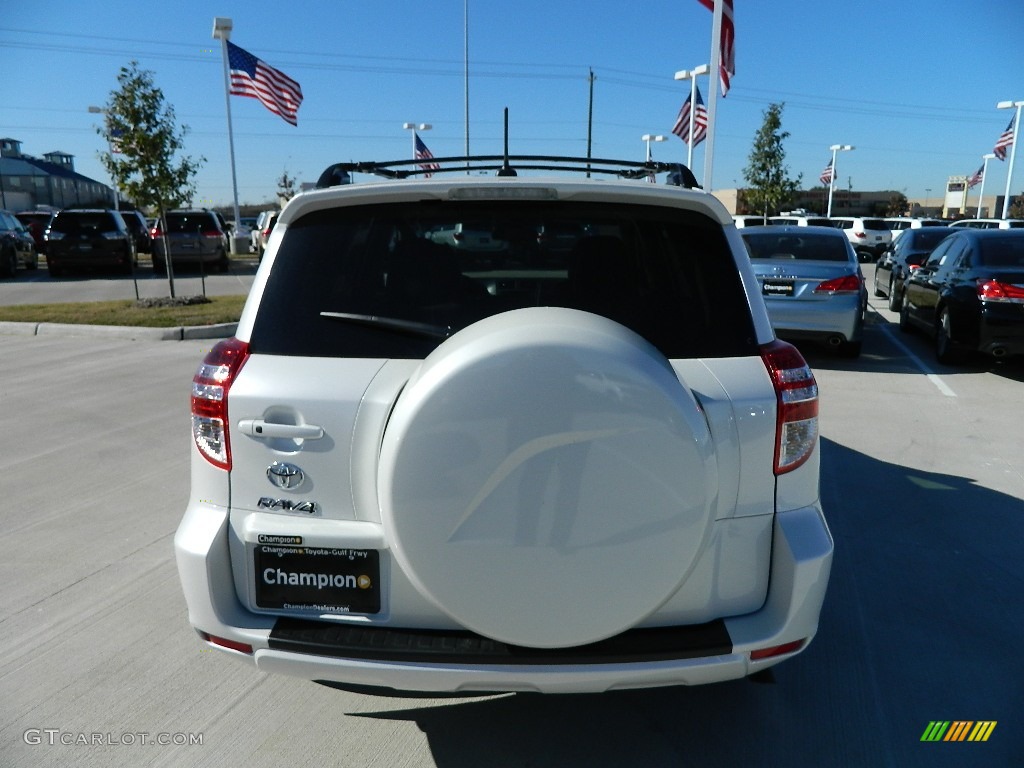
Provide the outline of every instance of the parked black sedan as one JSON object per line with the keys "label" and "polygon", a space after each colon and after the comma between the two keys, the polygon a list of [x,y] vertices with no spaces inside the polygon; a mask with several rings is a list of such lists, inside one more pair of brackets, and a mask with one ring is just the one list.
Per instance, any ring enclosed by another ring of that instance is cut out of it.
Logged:
{"label": "parked black sedan", "polygon": [[924,263],[928,256],[943,239],[958,230],[943,226],[931,226],[904,230],[889,249],[885,251],[877,263],[874,276],[874,296],[879,297],[887,297],[890,310],[899,311],[902,300],[902,292],[905,278]]}
{"label": "parked black sedan", "polygon": [[900,328],[905,331],[917,326],[934,336],[936,358],[943,363],[955,362],[967,351],[977,351],[997,357],[1024,354],[1024,230],[978,230],[964,229],[944,239],[920,268],[913,272],[905,282],[900,317]]}

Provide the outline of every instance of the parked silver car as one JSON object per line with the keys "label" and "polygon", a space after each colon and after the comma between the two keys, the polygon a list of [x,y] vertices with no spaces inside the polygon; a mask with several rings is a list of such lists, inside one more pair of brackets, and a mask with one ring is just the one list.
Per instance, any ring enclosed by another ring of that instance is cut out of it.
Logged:
{"label": "parked silver car", "polygon": [[795,340],[823,341],[846,357],[858,357],[861,350],[863,325],[867,299],[865,284],[855,252],[842,231],[828,227],[774,226],[743,228],[741,235],[747,247],[774,328],[780,337]]}

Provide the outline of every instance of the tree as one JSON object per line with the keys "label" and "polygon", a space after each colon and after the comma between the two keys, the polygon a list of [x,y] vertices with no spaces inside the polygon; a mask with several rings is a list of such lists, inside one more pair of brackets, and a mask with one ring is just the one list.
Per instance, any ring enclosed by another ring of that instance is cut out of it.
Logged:
{"label": "tree", "polygon": [[282,208],[289,200],[295,196],[296,192],[296,186],[297,178],[289,176],[286,169],[277,181],[277,192],[279,204]]}
{"label": "tree", "polygon": [[1015,198],[1011,198],[1011,203],[1008,209],[1008,218],[1024,218],[1024,195],[1019,195]]}
{"label": "tree", "polygon": [[788,177],[788,167],[784,165],[785,153],[782,143],[791,134],[781,130],[781,115],[785,103],[772,103],[764,113],[764,123],[755,136],[754,144],[743,175],[747,183],[746,198],[754,209],[766,216],[779,212],[781,207],[793,199],[802,179],[802,174],[793,179]]}
{"label": "tree", "polygon": [[[111,151],[100,154],[100,159],[119,190],[123,190],[136,204],[154,209],[162,221],[167,210],[189,202],[195,191],[193,179],[205,158],[176,157],[183,147],[188,128],[176,126],[174,108],[165,102],[164,93],[155,85],[152,71],[140,70],[137,61],[133,61],[126,67],[122,67],[118,76],[119,89],[112,92],[103,113],[104,125],[96,131],[109,139]],[[169,245],[164,232],[164,251],[171,299],[175,296]]]}
{"label": "tree", "polygon": [[885,215],[891,217],[905,216],[910,208],[908,198],[901,192],[893,192],[890,196],[887,209]]}

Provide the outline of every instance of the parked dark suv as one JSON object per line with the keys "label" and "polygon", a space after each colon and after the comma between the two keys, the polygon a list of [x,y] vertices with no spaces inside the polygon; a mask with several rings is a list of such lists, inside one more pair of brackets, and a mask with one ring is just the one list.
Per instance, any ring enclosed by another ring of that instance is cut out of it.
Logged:
{"label": "parked dark suv", "polygon": [[178,268],[179,264],[212,265],[219,271],[226,272],[229,266],[227,227],[219,215],[212,211],[204,209],[170,211],[166,213],[164,226],[159,221],[153,232],[153,267],[158,272],[166,272],[166,242],[169,241],[170,252],[173,265]]}
{"label": "parked dark suv", "polygon": [[131,275],[136,255],[134,240],[119,212],[108,209],[64,209],[53,216],[46,231],[48,271],[53,276],[59,276],[71,268],[91,269],[99,267],[113,268]]}
{"label": "parked dark suv", "polygon": [[133,237],[136,249],[136,253],[151,253],[152,247],[152,240],[149,227],[145,218],[138,210],[122,210],[120,213]]}
{"label": "parked dark suv", "polygon": [[7,211],[0,211],[0,275],[15,277],[17,266],[21,265],[28,269],[35,269],[38,264],[38,256],[32,236],[20,221],[11,213]]}

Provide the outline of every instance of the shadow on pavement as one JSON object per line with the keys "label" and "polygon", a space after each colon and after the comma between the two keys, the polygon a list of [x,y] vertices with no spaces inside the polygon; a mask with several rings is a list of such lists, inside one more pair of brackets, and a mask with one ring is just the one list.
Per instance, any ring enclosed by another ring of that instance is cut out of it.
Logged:
{"label": "shadow on pavement", "polygon": [[[391,699],[399,709],[350,716],[415,722],[426,736],[437,766],[716,766],[1007,766],[1018,763],[1024,751],[1024,670],[1018,645],[1024,634],[1024,567],[1019,548],[1024,536],[1024,501],[976,485],[970,478],[908,470],[823,439],[822,454],[822,498],[836,542],[836,557],[818,637],[803,654],[774,668],[774,683],[761,685],[747,680],[690,688],[683,687],[572,696],[509,694],[483,699],[431,700],[416,708],[408,699]],[[931,720],[994,720],[999,723],[986,743],[927,743],[920,740]]]}

